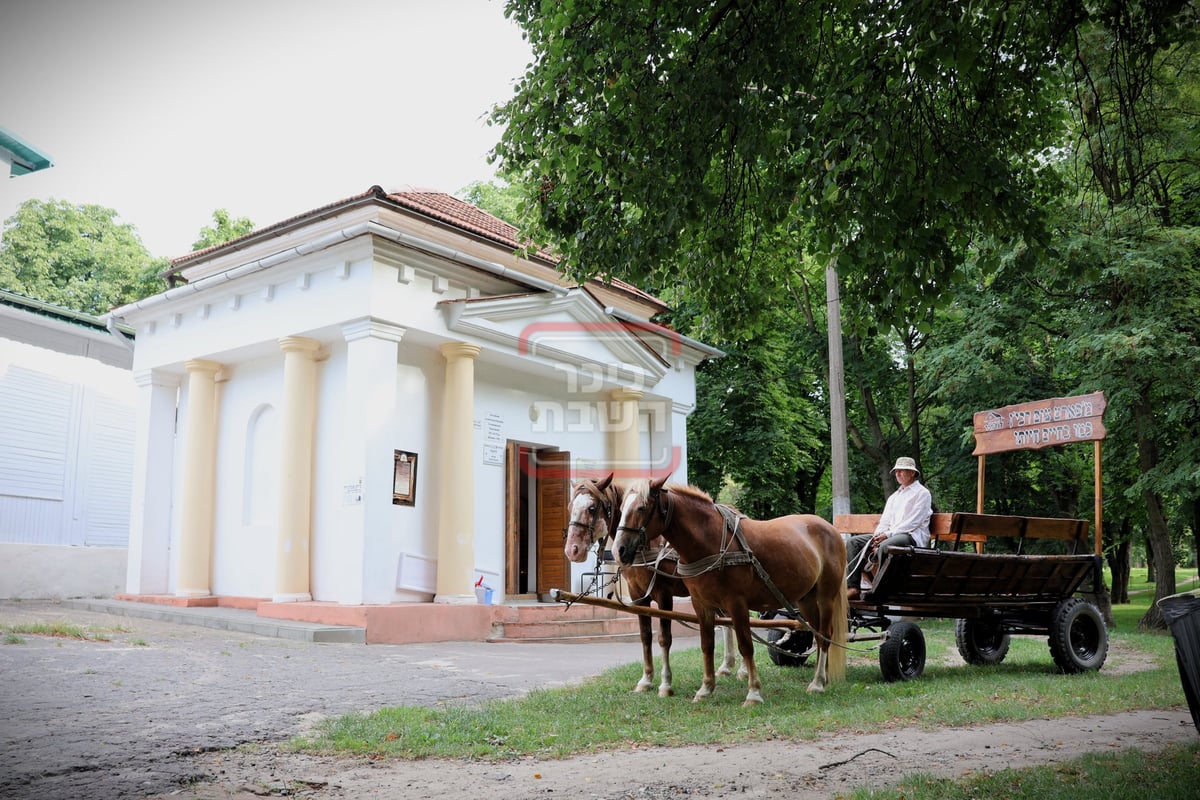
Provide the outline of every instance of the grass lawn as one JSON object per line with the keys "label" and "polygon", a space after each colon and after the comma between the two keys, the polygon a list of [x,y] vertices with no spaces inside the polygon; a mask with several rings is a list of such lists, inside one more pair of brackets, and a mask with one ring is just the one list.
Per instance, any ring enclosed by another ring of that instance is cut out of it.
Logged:
{"label": "grass lawn", "polygon": [[[1140,709],[1167,709],[1186,705],[1176,664],[1173,640],[1168,633],[1139,631],[1137,625],[1154,597],[1143,568],[1131,576],[1131,604],[1114,607],[1115,628],[1110,631],[1109,656],[1100,672],[1064,676],[1057,672],[1044,637],[1013,637],[1008,657],[999,665],[980,667],[963,664],[955,646],[953,621],[921,620],[928,652],[925,675],[910,683],[885,683],[880,674],[876,653],[863,642],[853,645],[846,682],[817,697],[805,693],[812,669],[775,667],[760,644],[757,655],[765,704],[743,709],[744,685],[730,678],[719,679],[716,695],[697,705],[690,700],[702,677],[699,649],[677,650],[672,657],[677,696],[668,699],[630,692],[642,672],[639,663],[612,668],[581,687],[536,691],[526,697],[469,707],[393,708],[329,720],[312,736],[291,743],[298,750],[392,758],[508,759],[521,757],[560,758],[579,753],[645,744],[663,746],[761,741],[776,739],[810,740],[836,733],[916,725],[929,728],[1061,716],[1104,714]],[[1132,751],[1092,754],[1064,763],[949,779],[910,774],[889,790],[853,789],[849,800],[965,800],[987,797],[1034,797],[1044,800],[1193,800],[1200,767],[1199,742],[1151,753]],[[1196,587],[1195,571],[1180,570],[1176,580],[1181,589]],[[618,710],[598,715],[597,708]]]}
{"label": "grass lawn", "polygon": [[[928,654],[924,676],[909,683],[885,683],[880,673],[874,642],[852,643],[846,681],[822,695],[806,694],[812,667],[775,667],[760,644],[757,656],[765,703],[760,707],[743,709],[744,685],[731,678],[719,679],[716,694],[701,704],[690,702],[703,672],[698,648],[678,649],[671,656],[677,696],[665,699],[631,692],[641,673],[640,663],[611,668],[583,686],[532,692],[524,698],[467,706],[389,708],[367,714],[354,714],[327,721],[314,735],[292,742],[298,750],[408,758],[435,757],[499,760],[524,756],[555,758],[637,744],[664,746],[816,738],[839,732],[917,725],[929,728],[1058,716],[1105,714],[1137,709],[1173,708],[1185,704],[1174,654],[1174,643],[1168,633],[1139,631],[1136,626],[1152,598],[1143,570],[1134,572],[1131,604],[1115,607],[1107,661],[1101,671],[1076,675],[1058,674],[1044,637],[1014,636],[1007,658],[999,665],[976,667],[963,664],[956,650],[952,620],[921,620]],[[614,713],[596,714],[595,708],[614,708],[613,697],[624,698]],[[1195,574],[1181,571],[1180,582]]]}

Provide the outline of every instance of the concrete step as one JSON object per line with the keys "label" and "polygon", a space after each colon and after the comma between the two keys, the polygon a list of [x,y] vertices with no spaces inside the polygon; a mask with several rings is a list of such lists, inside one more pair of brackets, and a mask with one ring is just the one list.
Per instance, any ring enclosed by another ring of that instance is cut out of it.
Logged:
{"label": "concrete step", "polygon": [[270,637],[322,643],[365,643],[367,630],[363,627],[259,617],[253,610],[224,606],[179,606],[156,603],[135,602],[113,599],[70,599],[62,601],[65,606],[115,615],[141,618],[181,624],[197,625],[211,628]]}
{"label": "concrete step", "polygon": [[[544,642],[639,641],[638,615],[630,612],[578,603],[569,606],[563,603],[517,602],[501,605],[410,603],[364,606],[343,605],[324,602],[274,603],[258,598],[216,597],[184,600],[167,596],[123,596],[113,599],[69,600],[63,603],[84,609],[275,637],[317,642],[392,644],[444,641]],[[672,629],[676,639],[696,634],[695,629],[677,623]],[[675,611],[692,612],[689,601],[677,601]],[[657,640],[658,622],[653,625]]]}
{"label": "concrete step", "polygon": [[[568,606],[561,604],[516,607],[516,617],[494,619],[489,641],[533,641],[540,642],[563,641],[640,641],[639,616],[632,612],[579,604]],[[698,629],[677,622],[672,627],[673,637],[677,639],[698,636]],[[676,605],[675,610],[684,613],[692,613],[690,602],[685,600]],[[652,619],[654,637],[657,642],[660,620]]]}
{"label": "concrete step", "polygon": [[554,619],[522,618],[518,621],[498,621],[493,624],[493,632],[488,641],[548,641],[567,640],[572,641],[595,640],[636,640],[640,639],[638,619],[633,615],[620,615],[614,611],[611,616],[579,619],[562,618]]}

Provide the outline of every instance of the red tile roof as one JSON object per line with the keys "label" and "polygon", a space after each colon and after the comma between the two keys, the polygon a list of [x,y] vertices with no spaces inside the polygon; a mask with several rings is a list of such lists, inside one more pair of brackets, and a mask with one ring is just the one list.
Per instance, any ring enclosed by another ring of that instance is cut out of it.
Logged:
{"label": "red tile roof", "polygon": [[[486,239],[515,251],[523,249],[528,243],[519,238],[519,231],[515,226],[449,194],[428,190],[408,190],[388,193],[377,184],[366,191],[256,230],[234,241],[256,237],[281,230],[316,216],[321,216],[343,207],[369,200],[388,201],[409,211],[426,216],[439,222]],[[622,280],[611,279],[603,281],[596,281],[659,306],[665,311],[668,307],[656,297]],[[231,243],[223,243],[173,259],[170,267],[163,275],[170,276],[178,272],[191,262]],[[541,247],[533,257],[557,265],[561,259],[550,250]]]}
{"label": "red tile roof", "polygon": [[[405,208],[434,218],[516,250],[526,247],[529,243],[520,239],[518,228],[464,201],[442,192],[423,190],[410,190],[386,194],[388,199]],[[538,258],[557,264],[560,259],[544,247],[535,253]]]}

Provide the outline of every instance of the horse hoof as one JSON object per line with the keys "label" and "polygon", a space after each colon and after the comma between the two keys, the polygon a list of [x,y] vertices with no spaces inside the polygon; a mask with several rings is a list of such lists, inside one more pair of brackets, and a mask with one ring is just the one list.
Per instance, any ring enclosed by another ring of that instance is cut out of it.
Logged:
{"label": "horse hoof", "polygon": [[810,684],[807,688],[807,692],[810,694],[821,694],[825,692],[825,687],[813,684]]}
{"label": "horse hoof", "polygon": [[650,690],[651,686],[647,684],[638,683],[633,690],[634,693],[644,693]]}
{"label": "horse hoof", "polygon": [[754,699],[748,698],[743,702],[742,707],[752,707],[762,705],[763,701],[760,699]]}
{"label": "horse hoof", "polygon": [[658,691],[658,696],[663,698],[670,697],[674,696],[674,692],[673,688],[669,687],[660,687]]}
{"label": "horse hoof", "polygon": [[717,676],[722,677],[728,676],[732,674],[732,670],[724,667],[720,667],[716,672]]}

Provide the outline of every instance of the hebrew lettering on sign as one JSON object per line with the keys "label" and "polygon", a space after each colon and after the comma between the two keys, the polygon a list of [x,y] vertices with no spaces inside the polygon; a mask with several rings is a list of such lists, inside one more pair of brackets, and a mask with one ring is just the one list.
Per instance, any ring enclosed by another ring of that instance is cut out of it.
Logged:
{"label": "hebrew lettering on sign", "polygon": [[973,454],[978,455],[1024,449],[1039,449],[1048,446],[1105,439],[1106,433],[1102,418],[1106,405],[1106,399],[1102,391],[1087,395],[1064,398],[1056,398],[1009,406],[999,409],[977,412],[974,416],[974,428],[976,447]]}

